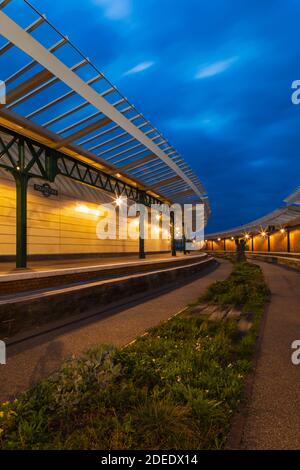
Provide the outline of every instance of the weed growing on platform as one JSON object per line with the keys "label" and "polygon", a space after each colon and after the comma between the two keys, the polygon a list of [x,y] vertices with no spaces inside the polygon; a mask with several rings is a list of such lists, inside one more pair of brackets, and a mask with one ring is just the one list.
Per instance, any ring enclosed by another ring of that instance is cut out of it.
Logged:
{"label": "weed growing on platform", "polygon": [[135,343],[126,348],[100,347],[89,352],[82,358],[66,362],[60,371],[36,386],[17,401],[0,405],[0,448],[6,449],[221,449],[224,445],[232,416],[240,401],[246,375],[251,368],[251,361],[259,324],[268,296],[268,291],[259,267],[246,263],[235,265],[232,273],[227,280],[213,284],[198,302],[235,306],[252,315],[252,328],[243,335],[238,334],[237,320],[233,319],[221,322],[210,321],[196,314],[193,305],[184,313],[150,330],[148,335],[138,339]]}

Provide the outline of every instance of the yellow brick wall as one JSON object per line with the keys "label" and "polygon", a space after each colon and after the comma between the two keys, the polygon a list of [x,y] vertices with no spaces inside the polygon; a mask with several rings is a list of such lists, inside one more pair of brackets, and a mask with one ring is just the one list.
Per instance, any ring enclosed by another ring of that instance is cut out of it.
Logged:
{"label": "yellow brick wall", "polygon": [[[287,239],[287,232],[282,233],[278,230],[270,235],[270,252],[288,252]],[[290,251],[300,253],[300,228],[290,228]],[[259,234],[254,236],[254,251],[268,251],[268,237],[263,237]],[[212,242],[215,250],[223,250],[224,248],[223,238],[220,242],[216,240],[214,241],[208,240],[206,243],[205,249],[210,250],[212,249]],[[228,238],[226,241],[226,251],[235,251],[236,249],[235,241]],[[247,242],[246,246],[246,250],[252,251],[252,243],[250,238]]]}
{"label": "yellow brick wall", "polygon": [[277,252],[287,252],[287,233],[281,233],[280,231],[274,233],[270,235],[270,251]]}
{"label": "yellow brick wall", "polygon": [[235,240],[227,239],[226,240],[226,250],[229,251],[236,251],[236,249]]}
{"label": "yellow brick wall", "polygon": [[[96,211],[102,208],[101,204],[112,202],[114,197],[108,193],[91,188],[62,177],[57,177],[55,183],[51,183],[51,187],[58,190],[58,196],[45,197],[33,189],[34,183],[43,184],[42,180],[34,179],[30,180],[28,191],[28,213],[27,217],[28,237],[28,255],[45,254],[79,254],[138,252],[138,240],[127,239],[105,240],[99,239],[96,234],[96,227],[100,218]],[[2,170],[0,176],[0,255],[15,255],[16,218],[15,183],[11,176]],[[170,240],[145,240],[145,251],[165,251],[170,250]],[[86,208],[91,213],[85,213]]]}
{"label": "yellow brick wall", "polygon": [[290,233],[290,240],[291,252],[295,252],[299,253],[300,251],[300,229],[298,228],[294,229],[292,229]]}
{"label": "yellow brick wall", "polygon": [[261,235],[258,235],[254,236],[254,251],[268,251],[268,241],[267,237],[262,237]]}
{"label": "yellow brick wall", "polygon": [[224,242],[223,240],[219,241],[217,240],[215,241],[214,242],[214,250],[224,250]]}

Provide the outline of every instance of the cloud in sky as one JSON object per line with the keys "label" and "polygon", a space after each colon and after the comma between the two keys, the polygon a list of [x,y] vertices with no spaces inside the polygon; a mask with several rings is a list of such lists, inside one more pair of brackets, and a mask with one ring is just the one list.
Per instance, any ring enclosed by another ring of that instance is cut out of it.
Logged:
{"label": "cloud in sky", "polygon": [[154,65],[154,61],[145,61],[136,65],[130,69],[123,73],[124,76],[140,73],[150,68]]}
{"label": "cloud in sky", "polygon": [[102,7],[104,11],[104,15],[108,18],[112,19],[113,20],[118,20],[127,18],[130,14],[132,5],[131,4],[131,0],[94,0],[94,3]]}
{"label": "cloud in sky", "polygon": [[197,79],[201,79],[214,76],[224,72],[225,71],[231,67],[239,58],[238,56],[234,56],[227,59],[214,62],[207,64],[202,65],[198,70],[195,75],[196,80]]}

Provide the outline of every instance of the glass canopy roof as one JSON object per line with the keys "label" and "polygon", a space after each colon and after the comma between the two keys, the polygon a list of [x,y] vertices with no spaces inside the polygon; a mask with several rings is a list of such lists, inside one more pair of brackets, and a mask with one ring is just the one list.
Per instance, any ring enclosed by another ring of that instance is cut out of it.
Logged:
{"label": "glass canopy roof", "polygon": [[205,189],[197,176],[170,142],[165,138],[79,49],[26,0],[5,0],[0,3],[0,62],[1,78],[6,84],[6,105],[0,109],[0,117],[13,121],[33,130],[50,141],[53,147],[63,152],[68,150],[104,165],[105,169],[119,178],[128,177],[142,185],[145,190],[156,194],[172,202],[185,203],[202,201],[205,205],[206,220],[210,213],[210,208]]}

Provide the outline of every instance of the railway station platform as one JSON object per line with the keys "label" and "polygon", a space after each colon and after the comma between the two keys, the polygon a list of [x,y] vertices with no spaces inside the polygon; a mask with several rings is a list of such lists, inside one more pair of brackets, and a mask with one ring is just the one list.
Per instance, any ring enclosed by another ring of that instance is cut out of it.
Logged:
{"label": "railway station platform", "polygon": [[92,315],[99,313],[110,304],[121,302],[133,296],[142,295],[150,290],[164,287],[173,282],[182,281],[218,263],[213,258],[205,253],[197,253],[184,256],[180,255],[175,257],[168,255],[148,257],[145,261],[130,257],[124,259],[104,260],[88,264],[86,259],[83,264],[79,260],[71,266],[67,263],[56,266],[50,263],[46,264],[32,264],[31,269],[16,272],[12,270],[4,271],[0,275],[0,339],[7,339],[18,334],[23,334],[32,329],[38,330],[50,322],[68,322],[70,318]]}

